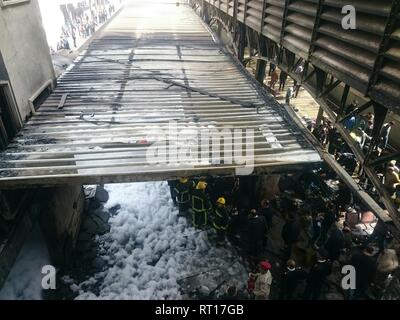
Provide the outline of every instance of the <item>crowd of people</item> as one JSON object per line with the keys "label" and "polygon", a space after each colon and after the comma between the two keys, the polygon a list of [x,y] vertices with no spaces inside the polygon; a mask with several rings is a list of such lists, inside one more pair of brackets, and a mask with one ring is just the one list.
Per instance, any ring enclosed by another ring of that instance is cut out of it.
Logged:
{"label": "crowd of people", "polygon": [[[221,299],[323,299],[329,285],[328,279],[337,265],[352,264],[357,271],[357,285],[355,290],[345,292],[346,299],[365,299],[371,284],[383,291],[391,274],[398,268],[398,260],[399,248],[393,247],[389,230],[386,224],[375,219],[374,215],[366,210],[354,200],[348,188],[341,182],[335,190],[321,192],[326,188],[326,179],[334,173],[323,167],[319,172],[281,178],[279,195],[270,200],[256,198],[253,186],[255,177],[239,178],[202,178],[195,181],[185,178],[175,181],[169,181],[171,196],[181,215],[187,217],[194,227],[204,231],[215,230],[217,245],[222,245],[227,241],[231,242],[248,261],[250,270],[246,293],[231,285]],[[269,252],[274,245],[268,246],[272,234],[278,234],[283,245],[280,252],[275,256]],[[358,227],[368,224],[374,227],[370,230],[357,235]]]}
{"label": "crowd of people", "polygon": [[78,47],[77,46],[77,37],[80,37],[81,39],[85,39],[89,37],[96,32],[96,30],[110,18],[114,14],[115,10],[115,4],[108,4],[108,6],[97,7],[91,10],[90,9],[84,10],[75,10],[73,14],[71,19],[68,19],[62,29],[62,33],[60,36],[60,40],[57,45],[57,51],[64,49],[71,50],[71,41],[74,48]]}
{"label": "crowd of people", "polygon": [[[270,62],[269,70],[267,75],[270,76],[269,88],[272,94],[275,96],[280,92],[285,90],[285,88],[289,75],[285,71],[281,70],[279,74],[278,73],[276,65],[274,62]],[[297,98],[300,90],[301,86],[296,79],[292,79],[294,84],[288,88],[286,92],[285,100],[286,104],[290,104],[291,98]],[[298,77],[302,76],[304,69],[304,64],[299,64],[295,69],[295,73]],[[276,85],[279,80],[279,87],[277,92],[276,90]]]}
{"label": "crowd of people", "polygon": [[[380,132],[378,132],[378,139],[377,143],[373,145],[374,124],[375,124],[374,114],[371,112],[364,114],[357,114],[353,112],[359,107],[357,100],[353,102],[345,109],[343,127],[350,132],[350,136],[356,143],[359,148],[365,155],[369,154],[372,159],[377,159],[388,152],[389,144],[388,144],[391,131],[394,125],[394,121],[390,121],[384,124]],[[343,139],[333,123],[323,116],[320,124],[316,124],[310,121],[308,128],[322,145],[325,147],[346,170],[349,174],[358,178],[362,184],[366,185],[368,191],[372,191],[372,185],[367,186],[368,179],[364,174],[362,168],[355,155]],[[395,205],[400,209],[400,183],[399,170],[396,160],[391,160],[376,168],[378,175],[381,179],[382,183],[392,198]]]}
{"label": "crowd of people", "polygon": [[[365,155],[369,154],[370,159],[378,158],[387,153],[389,147],[389,139],[391,131],[395,124],[393,120],[384,124],[382,128],[378,133],[374,131],[375,119],[373,111],[362,114],[357,113],[357,110],[360,106],[358,101],[354,100],[343,109],[342,120],[344,128],[350,132],[350,136],[356,143],[359,148]],[[358,174],[363,184],[367,186],[368,180],[350,147],[344,141],[333,123],[324,116],[317,125],[314,121],[308,120],[308,128],[325,148],[326,147],[329,153],[335,156],[339,163],[344,166],[347,171],[350,175]],[[399,170],[394,160],[378,168],[378,175],[392,198],[395,205],[400,209],[400,183]],[[275,89],[276,85],[279,80],[279,86],[278,91],[284,91],[289,76],[286,72],[282,70],[278,73],[276,64],[271,60],[268,73],[270,77],[269,88],[274,95],[278,94]],[[287,89],[285,100],[286,104],[290,105],[292,98],[297,98],[301,85],[293,78],[293,85]],[[300,79],[304,71],[304,65],[300,64],[295,67],[295,73]],[[378,143],[373,145],[374,141],[373,136],[377,134],[379,135]],[[370,189],[372,190],[373,186],[369,185]]]}

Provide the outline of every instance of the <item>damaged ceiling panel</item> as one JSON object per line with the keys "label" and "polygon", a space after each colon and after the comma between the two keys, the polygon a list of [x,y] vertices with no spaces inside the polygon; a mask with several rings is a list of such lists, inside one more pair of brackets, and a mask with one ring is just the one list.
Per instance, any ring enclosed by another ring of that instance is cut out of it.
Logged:
{"label": "damaged ceiling panel", "polygon": [[[236,61],[214,42],[210,33],[195,13],[187,6],[177,6],[173,3],[143,2],[127,7],[109,24],[58,81],[58,87],[27,123],[9,146],[0,155],[0,188],[10,188],[34,185],[81,184],[172,179],[184,175],[227,175],[242,174],[237,170],[246,166],[255,168],[250,173],[273,172],[304,169],[320,162],[320,157],[273,98],[267,95]],[[207,144],[207,136],[209,132],[218,139]]]}

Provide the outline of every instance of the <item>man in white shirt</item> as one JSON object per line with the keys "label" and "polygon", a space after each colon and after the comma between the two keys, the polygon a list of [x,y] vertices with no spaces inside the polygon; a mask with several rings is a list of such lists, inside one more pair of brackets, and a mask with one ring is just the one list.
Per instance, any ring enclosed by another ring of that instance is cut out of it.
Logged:
{"label": "man in white shirt", "polygon": [[257,278],[255,282],[254,290],[253,292],[256,300],[269,300],[270,290],[270,289],[272,282],[272,275],[270,271],[271,267],[272,268],[271,264],[267,261],[262,261],[260,264],[260,272],[261,273],[257,274]]}
{"label": "man in white shirt", "polygon": [[289,87],[286,94],[286,104],[290,105],[290,101],[293,96],[294,92],[294,87]]}

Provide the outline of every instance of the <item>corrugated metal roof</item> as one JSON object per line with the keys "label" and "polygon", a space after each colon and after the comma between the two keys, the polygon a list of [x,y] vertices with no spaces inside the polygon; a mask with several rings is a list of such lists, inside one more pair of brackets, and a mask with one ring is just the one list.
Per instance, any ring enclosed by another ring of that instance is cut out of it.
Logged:
{"label": "corrugated metal roof", "polygon": [[[399,112],[400,71],[399,67],[400,55],[400,17],[398,13],[398,1],[392,0],[327,0],[323,1],[313,0],[236,0],[230,1],[231,7],[236,1],[237,5],[236,13],[238,21],[242,22],[249,27],[284,47],[305,60],[309,61],[315,66],[325,71],[386,107],[394,111]],[[342,26],[342,20],[346,15],[341,12],[345,5],[352,5],[356,11],[356,29],[345,30]],[[231,17],[235,17],[235,12],[221,4],[227,1],[209,0],[204,1],[220,9]]]}
{"label": "corrugated metal roof", "polygon": [[[285,115],[279,104],[265,93],[233,59],[214,42],[211,35],[196,14],[188,7],[165,2],[133,1],[123,10],[76,61],[72,68],[59,79],[57,88],[25,126],[17,137],[0,156],[0,188],[34,185],[51,185],[69,183],[93,183],[167,179],[181,175],[218,174],[232,174],[240,164],[230,162],[193,164],[172,159],[156,164],[149,163],[148,149],[168,139],[168,131],[176,124],[177,128],[200,132],[211,128],[237,130],[254,129],[254,164],[257,172],[291,169],[300,169],[320,161],[318,154],[305,140],[298,129]],[[196,149],[199,144],[199,136],[189,138],[189,131],[176,138],[169,139],[168,143],[182,149],[190,144]],[[244,151],[248,146],[244,140],[240,144]],[[210,149],[205,155],[213,154]],[[65,103],[59,108],[64,97]]]}

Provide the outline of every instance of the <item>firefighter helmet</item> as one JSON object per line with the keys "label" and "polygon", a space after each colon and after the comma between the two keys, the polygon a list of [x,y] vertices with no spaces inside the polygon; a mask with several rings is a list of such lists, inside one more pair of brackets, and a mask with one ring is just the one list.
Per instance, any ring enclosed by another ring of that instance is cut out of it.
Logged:
{"label": "firefighter helmet", "polygon": [[199,181],[196,187],[196,189],[205,190],[207,186],[207,183],[204,181]]}
{"label": "firefighter helmet", "polygon": [[223,205],[227,204],[226,203],[226,201],[224,197],[220,197],[219,199],[218,197],[217,203]]}

